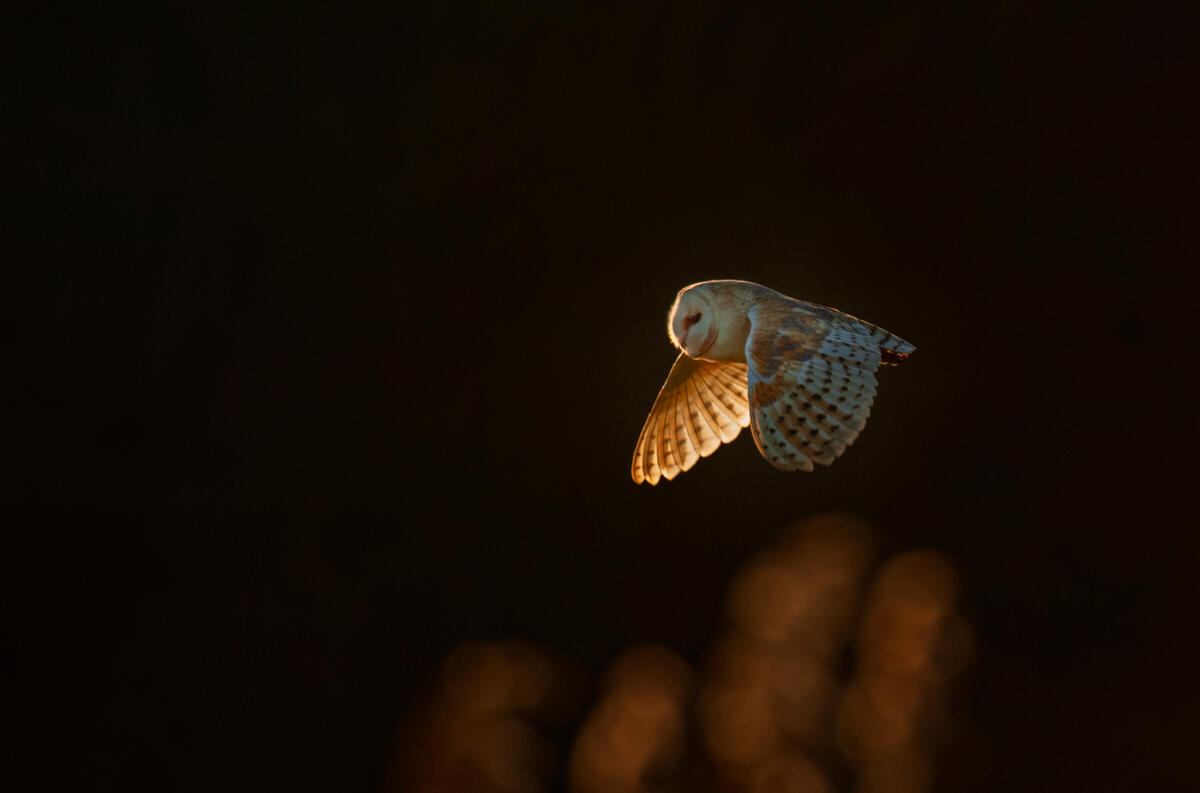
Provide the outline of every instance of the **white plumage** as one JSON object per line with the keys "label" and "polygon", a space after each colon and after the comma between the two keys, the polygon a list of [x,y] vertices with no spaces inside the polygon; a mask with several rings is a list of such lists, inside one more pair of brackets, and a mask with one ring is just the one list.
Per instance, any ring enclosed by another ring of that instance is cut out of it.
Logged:
{"label": "white plumage", "polygon": [[696,283],[681,290],[669,314],[668,335],[681,351],[650,412],[635,448],[631,474],[637,483],[672,479],[750,426],[759,451],[775,468],[811,471],[814,462],[829,466],[854,441],[865,425],[876,391],[875,372],[881,364],[897,364],[908,357],[916,347],[883,329],[836,310],[792,298],[748,281],[721,280]]}

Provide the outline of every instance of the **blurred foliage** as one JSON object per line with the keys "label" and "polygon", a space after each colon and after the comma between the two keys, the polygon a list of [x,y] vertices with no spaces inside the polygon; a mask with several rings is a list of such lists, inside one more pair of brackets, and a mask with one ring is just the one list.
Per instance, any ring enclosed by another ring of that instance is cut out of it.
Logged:
{"label": "blurred foliage", "polygon": [[[744,564],[731,583],[720,628],[697,667],[657,643],[631,647],[616,657],[582,713],[585,688],[579,668],[542,647],[516,641],[462,644],[444,659],[436,692],[408,716],[400,730],[391,790],[526,793],[551,789],[562,780],[573,793],[632,793],[636,791],[731,791],[810,793],[841,791],[916,793],[936,788],[938,760],[962,726],[955,693],[973,657],[972,631],[959,608],[959,576],[952,561],[936,551],[918,550],[880,559],[870,527],[851,516],[827,513],[793,528],[768,550]],[[573,726],[567,757],[557,757],[544,729],[566,725]]]}

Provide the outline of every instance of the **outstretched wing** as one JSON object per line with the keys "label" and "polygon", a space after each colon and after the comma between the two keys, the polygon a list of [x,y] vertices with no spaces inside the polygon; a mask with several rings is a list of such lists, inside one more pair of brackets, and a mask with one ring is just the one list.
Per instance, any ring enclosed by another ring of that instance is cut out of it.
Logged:
{"label": "outstretched wing", "polygon": [[913,345],[880,328],[841,312],[799,300],[764,301],[750,310],[751,328],[746,349],[752,434],[761,453],[772,465],[783,470],[813,470],[813,461],[828,466],[852,444],[864,427],[877,389],[875,372],[882,363],[898,364],[916,349]]}
{"label": "outstretched wing", "polygon": [[632,464],[632,475],[635,482],[649,481],[654,486],[662,476],[671,480],[682,471],[688,470],[701,458],[712,454],[721,444],[735,440],[741,429],[750,423],[747,393],[747,368],[746,364],[700,361],[680,353],[651,410],[637,443]]}

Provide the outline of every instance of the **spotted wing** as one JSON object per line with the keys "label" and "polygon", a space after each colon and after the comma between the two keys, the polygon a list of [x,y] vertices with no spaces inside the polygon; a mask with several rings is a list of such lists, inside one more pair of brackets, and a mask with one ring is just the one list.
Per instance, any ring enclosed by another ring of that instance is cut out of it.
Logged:
{"label": "spotted wing", "polygon": [[752,433],[762,456],[778,469],[812,471],[814,462],[828,466],[851,445],[865,426],[877,389],[876,371],[882,363],[898,364],[916,349],[913,345],[880,328],[841,312],[801,301],[786,300],[751,309],[752,328],[747,341],[748,378]]}
{"label": "spotted wing", "polygon": [[689,469],[701,458],[712,454],[721,444],[731,442],[750,421],[747,393],[747,368],[745,364],[701,361],[680,353],[651,410],[637,443],[632,464],[632,475],[635,482],[649,481],[653,486],[663,477],[669,480]]}

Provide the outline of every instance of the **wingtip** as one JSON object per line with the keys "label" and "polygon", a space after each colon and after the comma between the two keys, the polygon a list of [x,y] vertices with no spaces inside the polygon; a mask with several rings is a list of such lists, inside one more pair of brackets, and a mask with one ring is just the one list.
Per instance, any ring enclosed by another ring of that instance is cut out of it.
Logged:
{"label": "wingtip", "polygon": [[894,350],[885,349],[881,351],[880,362],[886,365],[898,366],[909,358],[912,353],[910,352],[906,353],[898,352]]}

